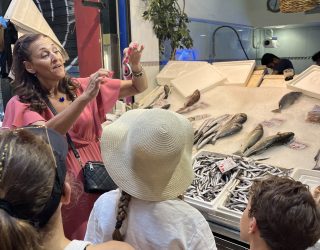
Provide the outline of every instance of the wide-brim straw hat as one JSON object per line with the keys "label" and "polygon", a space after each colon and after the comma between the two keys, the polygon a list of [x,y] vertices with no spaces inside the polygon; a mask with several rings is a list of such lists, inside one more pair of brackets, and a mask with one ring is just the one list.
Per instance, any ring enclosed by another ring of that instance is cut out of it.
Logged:
{"label": "wide-brim straw hat", "polygon": [[175,198],[184,193],[194,178],[192,163],[193,129],[189,121],[183,116],[171,111],[160,109],[138,109],[126,112],[117,120],[103,129],[101,141],[101,148],[103,161],[108,172],[113,180],[118,186],[122,190],[134,197],[142,200],[153,201],[161,201]]}

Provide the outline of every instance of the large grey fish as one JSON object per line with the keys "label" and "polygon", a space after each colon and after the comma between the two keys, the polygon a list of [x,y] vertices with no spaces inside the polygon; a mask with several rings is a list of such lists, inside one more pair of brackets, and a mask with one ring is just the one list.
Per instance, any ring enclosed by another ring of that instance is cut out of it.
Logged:
{"label": "large grey fish", "polygon": [[313,169],[316,170],[320,170],[320,149],[319,149],[317,154],[314,159],[316,162],[316,163]]}
{"label": "large grey fish", "polygon": [[255,128],[255,129],[250,132],[246,138],[246,140],[242,144],[239,150],[233,154],[241,155],[249,148],[255,144],[256,142],[260,140],[263,135],[264,132],[263,127],[261,124],[258,124]]}
{"label": "large grey fish", "polygon": [[194,142],[194,144],[197,143],[197,147],[199,147],[199,144],[202,143],[203,145],[200,146],[204,146],[206,143],[204,145],[202,142],[203,141],[204,141],[209,135],[211,139],[206,140],[206,142],[212,141],[211,140],[214,135],[211,134],[215,134],[219,128],[222,122],[229,117],[229,114],[224,114],[226,115],[222,115],[216,118],[212,118],[205,121],[195,133]]}
{"label": "large grey fish", "polygon": [[276,134],[262,139],[255,144],[244,152],[243,155],[243,156],[247,157],[260,152],[266,149],[275,145],[283,144],[287,143],[293,139],[294,135],[295,134],[291,132],[287,132],[281,133],[280,132]]}
{"label": "large grey fish", "polygon": [[302,94],[301,92],[292,92],[285,94],[280,100],[278,106],[279,104],[279,108],[274,110],[271,112],[280,113],[282,109],[286,108],[293,104]]}
{"label": "large grey fish", "polygon": [[[234,115],[228,120],[223,124],[221,125],[219,129],[216,133],[216,136],[212,139],[211,143],[214,144],[215,144],[215,142],[218,138],[225,137],[220,135],[226,133],[229,135],[228,132],[229,130],[237,132],[241,130],[243,128],[239,126],[237,126],[243,124],[247,119],[247,115],[244,113],[238,113]],[[234,124],[239,124],[234,126],[233,126]],[[237,130],[238,129],[240,130]]]}
{"label": "large grey fish", "polygon": [[242,124],[238,123],[233,123],[228,126],[224,126],[221,130],[220,129],[211,141],[211,144],[213,144],[215,143],[217,139],[228,136],[240,131],[242,128]]}

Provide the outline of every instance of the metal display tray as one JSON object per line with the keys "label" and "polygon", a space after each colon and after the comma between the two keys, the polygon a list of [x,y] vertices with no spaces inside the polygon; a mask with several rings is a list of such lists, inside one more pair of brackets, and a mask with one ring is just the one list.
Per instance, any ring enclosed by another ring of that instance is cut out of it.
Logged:
{"label": "metal display tray", "polygon": [[305,184],[309,186],[311,192],[313,192],[314,189],[320,185],[320,171],[316,170],[300,169],[294,169],[293,173],[291,175],[292,178]]}
{"label": "metal display tray", "polygon": [[[234,178],[233,180],[228,183],[225,187],[224,192],[219,195],[215,201],[212,213],[208,214],[208,219],[216,222],[233,229],[238,230],[239,230],[240,226],[240,220],[243,212],[239,211],[232,210],[228,208],[225,206],[230,196],[232,191],[234,191],[237,186],[240,182],[239,178]],[[280,168],[275,166],[269,165],[270,166],[285,171],[289,169]],[[293,177],[292,176],[295,171],[292,168],[292,172],[287,176]],[[237,176],[241,178],[241,173]]]}
{"label": "metal display tray", "polygon": [[[224,225],[234,229],[239,230],[240,226],[240,221],[242,214],[242,212],[235,211],[227,208],[225,205],[229,196],[231,191],[235,189],[239,182],[236,178],[226,185],[223,195],[222,193],[215,202],[214,209],[214,213],[208,215],[209,220],[211,219]],[[289,176],[296,180],[301,182],[309,186],[312,193],[313,189],[320,185],[320,171],[303,169],[299,169],[295,168]]]}

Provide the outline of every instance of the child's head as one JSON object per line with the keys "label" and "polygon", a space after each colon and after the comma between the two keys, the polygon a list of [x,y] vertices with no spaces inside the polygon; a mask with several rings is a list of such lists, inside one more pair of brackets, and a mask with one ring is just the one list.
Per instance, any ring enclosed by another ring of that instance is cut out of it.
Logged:
{"label": "child's head", "polygon": [[59,206],[63,188],[66,171],[65,160],[67,152],[67,145],[62,136],[51,130],[47,129],[43,128],[28,128],[12,130],[4,130],[0,131],[0,230],[1,246],[5,249],[37,249],[40,243],[39,229],[44,228]]}
{"label": "child's head", "polygon": [[174,198],[183,193],[191,183],[193,179],[193,172],[191,159],[193,140],[193,130],[189,121],[183,116],[170,111],[159,109],[154,109],[148,110],[140,109],[129,111],[124,114],[117,120],[104,128],[101,141],[102,158],[109,174],[120,189],[136,198],[149,201],[160,201]]}
{"label": "child's head", "polygon": [[240,226],[240,235],[243,240],[247,241],[251,244],[257,244],[257,239],[263,241],[270,249],[285,250],[289,249],[294,250],[303,250],[315,244],[320,237],[320,210],[307,186],[298,181],[289,178],[273,176],[267,179],[255,182],[252,187],[250,193],[250,198],[247,207],[242,216]]}
{"label": "child's head", "polygon": [[192,154],[193,138],[193,130],[189,121],[183,116],[171,111],[160,109],[139,109],[126,112],[117,120],[103,129],[101,143],[102,157],[107,170],[113,180],[122,191],[118,206],[117,222],[113,236],[113,240],[124,240],[119,231],[126,217],[131,196],[142,200],[151,201],[160,201],[173,199],[184,193],[193,180],[193,171],[191,158]]}

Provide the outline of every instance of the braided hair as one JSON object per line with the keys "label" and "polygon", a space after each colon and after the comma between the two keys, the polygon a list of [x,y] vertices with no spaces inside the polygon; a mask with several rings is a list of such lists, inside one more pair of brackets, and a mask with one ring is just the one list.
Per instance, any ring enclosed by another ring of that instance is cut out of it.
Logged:
{"label": "braided hair", "polygon": [[117,218],[116,216],[117,223],[116,221],[115,229],[112,235],[112,239],[115,240],[120,241],[124,241],[123,235],[121,234],[120,229],[124,220],[126,219],[128,212],[128,206],[131,199],[131,195],[130,195],[124,191],[122,191],[118,205]]}

